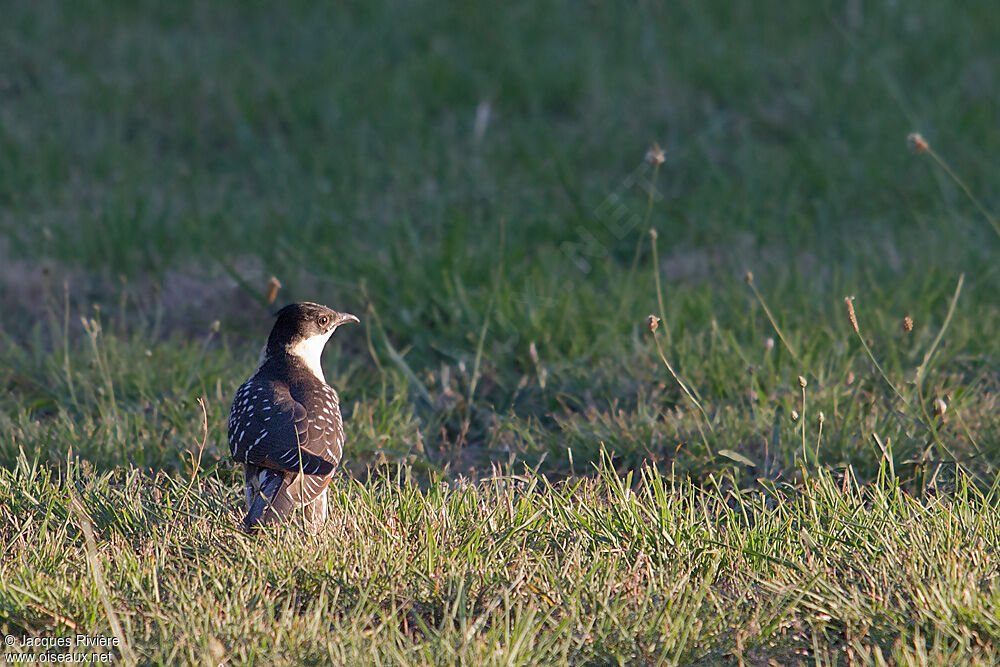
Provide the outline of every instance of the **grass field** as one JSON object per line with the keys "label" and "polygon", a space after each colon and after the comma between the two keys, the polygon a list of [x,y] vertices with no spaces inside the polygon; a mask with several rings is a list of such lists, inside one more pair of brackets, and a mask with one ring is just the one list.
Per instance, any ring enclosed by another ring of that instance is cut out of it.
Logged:
{"label": "grass field", "polygon": [[[500,9],[455,3],[14,3],[0,26],[0,628],[4,636],[120,636],[117,656],[146,663],[398,663],[994,664],[1000,661],[1000,584],[997,580],[1000,357],[1000,171],[1000,25],[993,2],[784,4],[683,0],[676,3],[517,3]],[[343,396],[348,443],[327,532],[309,538],[292,526],[253,538],[240,533],[241,473],[230,464],[224,426],[233,391],[251,373],[274,311],[262,298],[271,275],[282,281],[277,304],[308,299],[359,315],[363,326],[339,330],[325,354],[326,376]],[[907,150],[912,131],[921,131],[933,150]]]}

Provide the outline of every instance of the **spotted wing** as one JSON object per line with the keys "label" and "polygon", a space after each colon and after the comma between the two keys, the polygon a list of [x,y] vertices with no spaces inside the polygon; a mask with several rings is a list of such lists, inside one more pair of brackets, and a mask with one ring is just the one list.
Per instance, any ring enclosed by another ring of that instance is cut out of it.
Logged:
{"label": "spotted wing", "polygon": [[[344,439],[344,435],[338,397],[335,391],[324,383],[292,384],[291,393],[294,400],[305,409],[305,450],[310,454],[332,463],[335,468],[341,460]],[[301,477],[297,476],[286,476],[286,481],[274,498],[275,509],[280,513],[287,501],[289,509],[325,497],[325,491],[331,477],[318,475]]]}
{"label": "spotted wing", "polygon": [[344,439],[343,423],[339,403],[339,398],[335,390],[324,383],[307,387],[301,386],[292,388],[292,394],[296,401],[306,407],[306,430],[308,443],[306,447],[307,451],[333,463],[335,468],[342,458]]}
{"label": "spotted wing", "polygon": [[328,450],[321,442],[312,442],[310,438],[313,434],[305,408],[291,396],[288,386],[283,383],[257,380],[252,378],[237,391],[230,414],[228,432],[231,453],[234,461],[284,471],[323,476],[330,475],[341,457],[327,458],[322,455]]}

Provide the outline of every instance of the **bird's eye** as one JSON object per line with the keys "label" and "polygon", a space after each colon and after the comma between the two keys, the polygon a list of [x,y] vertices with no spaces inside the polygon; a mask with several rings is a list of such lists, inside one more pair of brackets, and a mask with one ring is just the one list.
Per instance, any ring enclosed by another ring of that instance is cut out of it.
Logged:
{"label": "bird's eye", "polygon": [[325,326],[327,325],[329,321],[329,317],[325,315],[321,315],[318,321],[321,326]]}

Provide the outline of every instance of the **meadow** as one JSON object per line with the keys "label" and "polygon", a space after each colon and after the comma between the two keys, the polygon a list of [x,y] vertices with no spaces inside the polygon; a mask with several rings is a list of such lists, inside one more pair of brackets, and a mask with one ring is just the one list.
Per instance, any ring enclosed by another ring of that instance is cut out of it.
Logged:
{"label": "meadow", "polygon": [[[676,3],[509,3],[502,8],[452,3],[15,3],[0,26],[0,629],[5,636],[107,636],[125,663],[563,664],[995,664],[1000,661],[1000,584],[997,580],[1000,438],[1000,236],[996,155],[1000,153],[1000,24],[990,1],[802,4],[681,0]],[[330,526],[314,538],[289,525],[254,537],[240,531],[241,471],[230,463],[224,425],[233,391],[253,370],[277,305],[314,300],[360,316],[362,326],[338,330],[324,355],[325,376],[342,394],[348,445],[332,494]],[[282,283],[274,304],[264,297],[271,276]]]}

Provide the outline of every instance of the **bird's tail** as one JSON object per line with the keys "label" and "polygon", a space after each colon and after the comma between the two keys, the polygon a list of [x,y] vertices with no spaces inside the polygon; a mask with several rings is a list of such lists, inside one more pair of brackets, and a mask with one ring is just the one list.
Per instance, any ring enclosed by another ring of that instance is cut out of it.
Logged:
{"label": "bird's tail", "polygon": [[284,472],[262,467],[259,472],[253,495],[248,496],[248,511],[243,523],[247,530],[251,530],[259,525],[262,517],[275,499],[284,479]]}

